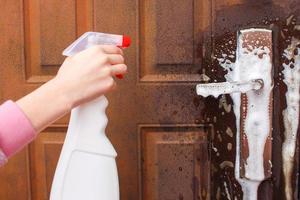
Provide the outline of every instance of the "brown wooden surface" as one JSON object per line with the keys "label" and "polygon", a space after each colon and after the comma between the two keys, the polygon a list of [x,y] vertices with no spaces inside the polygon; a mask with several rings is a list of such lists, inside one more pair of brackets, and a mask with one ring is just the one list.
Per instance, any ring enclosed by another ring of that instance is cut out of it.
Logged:
{"label": "brown wooden surface", "polygon": [[[284,199],[284,185],[282,173],[281,148],[283,136],[282,111],[285,107],[285,87],[279,77],[283,61],[281,55],[290,42],[280,35],[300,37],[299,32],[294,32],[292,26],[299,24],[300,0],[259,0],[187,0],[183,1],[169,0],[68,0],[64,1],[52,0],[0,0],[0,100],[17,99],[36,88],[55,74],[63,59],[61,55],[62,49],[82,33],[89,30],[114,33],[124,33],[132,37],[132,46],[125,51],[129,72],[124,80],[118,82],[118,89],[107,96],[110,102],[107,113],[110,120],[106,131],[118,153],[118,163],[122,200],[209,199],[227,199],[226,190],[231,198],[242,199],[241,190],[234,177],[235,145],[235,119],[232,109],[232,101],[228,95],[215,99],[211,97],[206,99],[196,96],[195,84],[205,81],[224,81],[224,71],[214,58],[227,51],[234,51],[236,47],[236,33],[239,29],[251,27],[271,28],[274,32],[274,53],[275,73],[273,133],[273,169],[272,177],[263,183],[259,190],[259,200]],[[55,167],[64,138],[68,122],[68,115],[40,134],[37,140],[9,161],[7,165],[0,169],[0,199],[11,200],[34,200],[47,199]],[[299,168],[299,156],[296,157],[292,183],[296,198],[297,188],[296,175]],[[182,163],[182,170],[188,170],[187,174],[181,175],[179,168]],[[192,163],[186,163],[184,159],[193,159]],[[205,178],[206,174],[210,174],[210,179]],[[148,194],[148,190],[157,192]],[[287,26],[287,19],[292,22]],[[165,183],[171,186],[160,186]],[[297,154],[299,155],[299,141]],[[175,146],[170,145],[173,141]]]}
{"label": "brown wooden surface", "polygon": [[209,199],[210,176],[209,145],[208,130],[204,127],[184,126],[180,128],[169,126],[164,127],[156,126],[150,127],[144,126],[140,126],[141,134],[140,138],[141,142],[140,147],[140,156],[142,160],[141,166],[142,172],[141,176],[142,184],[142,200],[167,199]]}

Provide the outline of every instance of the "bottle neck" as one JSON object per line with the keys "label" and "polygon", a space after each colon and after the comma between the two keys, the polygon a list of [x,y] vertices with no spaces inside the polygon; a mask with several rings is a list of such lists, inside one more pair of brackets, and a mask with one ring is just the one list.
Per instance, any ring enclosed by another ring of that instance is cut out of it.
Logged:
{"label": "bottle neck", "polygon": [[96,99],[86,104],[81,105],[72,110],[70,122],[67,136],[73,144],[75,149],[80,150],[87,152],[91,152],[99,154],[106,155],[113,157],[116,157],[116,152],[108,139],[105,134],[105,130],[108,120],[105,113],[105,110],[108,104],[107,99],[103,96]]}
{"label": "bottle neck", "polygon": [[70,125],[80,126],[81,131],[87,131],[91,129],[92,126],[93,128],[104,132],[104,130],[106,126],[108,121],[106,116],[105,111],[108,105],[108,101],[105,96],[102,96],[90,102],[81,105],[73,109],[71,113]]}

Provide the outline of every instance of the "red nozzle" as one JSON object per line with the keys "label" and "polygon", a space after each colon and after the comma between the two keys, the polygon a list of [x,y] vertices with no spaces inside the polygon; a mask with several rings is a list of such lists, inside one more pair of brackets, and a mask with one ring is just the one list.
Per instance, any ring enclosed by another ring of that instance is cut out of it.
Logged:
{"label": "red nozzle", "polygon": [[129,47],[131,43],[131,38],[129,36],[125,36],[124,34],[122,42],[122,47]]}
{"label": "red nozzle", "polygon": [[121,74],[118,74],[115,76],[119,79],[123,79],[125,77]]}

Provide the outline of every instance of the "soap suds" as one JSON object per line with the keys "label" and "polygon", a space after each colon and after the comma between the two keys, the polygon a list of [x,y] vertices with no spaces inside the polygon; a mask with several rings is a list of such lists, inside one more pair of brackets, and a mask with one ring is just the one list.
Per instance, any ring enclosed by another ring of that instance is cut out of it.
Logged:
{"label": "soap suds", "polygon": [[289,61],[288,65],[287,63],[282,64],[284,68],[283,72],[284,76],[284,80],[283,80],[287,87],[286,98],[287,108],[283,111],[284,127],[285,128],[284,135],[284,140],[282,148],[283,170],[284,177],[285,183],[285,194],[287,200],[293,200],[292,181],[292,175],[294,164],[294,158],[295,154],[297,133],[298,129],[299,117],[299,104],[300,96],[299,91],[300,87],[300,56],[297,52],[300,52],[300,48],[299,47],[300,41],[294,38],[293,38],[290,45],[285,50],[283,56]]}
{"label": "soap suds", "polygon": [[261,181],[265,179],[264,164],[264,152],[265,144],[270,132],[270,115],[269,110],[270,96],[273,88],[272,73],[272,67],[270,53],[270,48],[261,46],[257,48],[251,47],[251,50],[242,47],[243,43],[240,37],[238,52],[237,62],[241,80],[254,79],[263,79],[264,83],[264,86],[259,93],[252,91],[247,92],[247,103],[246,107],[247,113],[244,120],[244,127],[242,127],[247,137],[249,155],[246,161],[245,168],[245,175],[248,179],[253,180]]}
{"label": "soap suds", "polygon": [[[224,82],[214,83],[206,84],[208,83],[202,84],[197,84],[196,89],[197,94],[202,96],[205,97],[210,96],[210,95],[215,97],[216,98],[222,94],[226,94],[237,93],[235,92],[241,93],[239,92],[245,93],[254,89],[257,90],[261,89],[262,85],[258,80],[253,79],[253,80],[242,81],[236,82]],[[258,53],[261,50],[257,50]]]}
{"label": "soap suds", "polygon": [[237,130],[236,137],[236,150],[235,169],[235,177],[241,186],[242,187],[243,195],[243,199],[246,200],[257,200],[257,192],[260,181],[253,181],[245,179],[240,178],[240,168],[241,170],[240,163],[240,106],[241,102],[240,101],[240,97],[241,95],[237,93],[231,95],[232,98],[234,102],[233,108],[236,118],[236,132]]}
{"label": "soap suds", "polygon": [[[244,33],[255,31],[266,32],[270,32],[269,30],[259,29],[249,29],[242,32],[238,39],[238,45],[236,65],[234,71],[228,71],[228,75],[232,77],[235,80],[259,79],[263,79],[264,83],[264,87],[259,95],[252,91],[246,93],[248,99],[247,108],[247,115],[244,121],[244,127],[240,127],[240,118],[241,94],[231,94],[234,102],[234,111],[236,116],[237,134],[237,140],[235,176],[241,185],[244,193],[244,200],[257,200],[257,190],[260,183],[265,177],[264,172],[263,153],[266,140],[270,132],[269,99],[272,88],[272,79],[271,75],[272,67],[270,53],[270,49],[265,46],[256,47],[250,46],[244,46],[242,37]],[[243,128],[247,136],[249,153],[245,167],[245,176],[249,179],[242,179],[240,173],[240,153],[241,149],[240,144],[241,128]]]}
{"label": "soap suds", "polygon": [[[227,86],[225,83],[223,88],[216,84],[214,89],[210,88],[198,91],[198,94],[205,95],[210,95],[217,96],[225,92],[230,93],[234,103],[233,108],[236,118],[236,126],[237,130],[236,139],[236,150],[235,173],[235,177],[242,187],[244,200],[257,200],[257,193],[258,187],[265,177],[263,157],[265,144],[270,131],[269,100],[273,85],[271,74],[272,68],[270,52],[272,51],[267,47],[262,44],[271,38],[257,38],[253,41],[248,37],[247,33],[257,31],[263,33],[267,32],[270,33],[270,30],[262,29],[250,29],[242,31],[238,39],[238,46],[236,54],[236,62],[234,63],[228,59],[234,57],[234,51],[232,55],[229,55],[223,53],[221,58],[216,58],[221,66],[226,71],[225,78],[227,82],[249,82],[256,79],[262,79],[264,83],[264,87],[258,91],[253,91],[254,87],[250,84],[246,85],[247,87],[232,88],[232,84]],[[240,145],[241,129],[242,128],[246,134],[248,142],[249,156],[245,165],[245,176],[248,178],[241,178],[240,170],[242,166],[240,166],[241,157],[240,156],[241,149]],[[241,106],[246,106],[247,115],[242,118],[244,120],[243,127],[240,127],[241,118],[240,113]],[[247,97],[247,105],[241,105],[241,93],[235,91],[235,89],[245,93]],[[232,132],[227,129],[226,133],[231,136]],[[246,40],[249,40],[246,45],[245,42]]]}

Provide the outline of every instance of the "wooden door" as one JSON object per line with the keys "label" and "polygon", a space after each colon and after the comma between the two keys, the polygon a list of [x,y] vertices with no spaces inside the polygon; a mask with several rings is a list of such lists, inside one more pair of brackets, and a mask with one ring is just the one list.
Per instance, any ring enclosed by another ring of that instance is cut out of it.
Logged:
{"label": "wooden door", "polygon": [[[61,55],[63,49],[84,32],[90,30],[113,33],[125,33],[133,38],[132,46],[125,51],[129,72],[124,80],[118,81],[118,89],[107,95],[110,103],[107,112],[110,120],[106,131],[118,153],[118,165],[122,200],[160,200],[227,199],[243,199],[242,190],[234,175],[236,151],[236,133],[235,118],[232,108],[232,101],[229,95],[224,95],[216,99],[196,96],[195,87],[197,83],[204,82],[224,81],[225,73],[218,60],[224,54],[230,54],[231,63],[235,61],[236,35],[238,30],[251,27],[261,27],[273,30],[274,64],[274,96],[272,176],[261,183],[258,191],[260,199],[299,199],[299,133],[297,139],[296,153],[292,159],[293,167],[289,173],[283,173],[282,147],[285,130],[290,130],[284,125],[282,112],[286,109],[286,95],[287,87],[283,81],[283,64],[297,63],[299,58],[287,59],[284,52],[291,52],[296,57],[300,37],[299,0],[164,0],[0,0],[0,97],[2,102],[8,99],[17,99],[33,90],[54,76],[64,59]],[[52,179],[67,128],[69,116],[65,116],[41,133],[36,140],[10,160],[6,166],[0,169],[0,199],[12,200],[27,199],[37,200],[49,198]]]}

